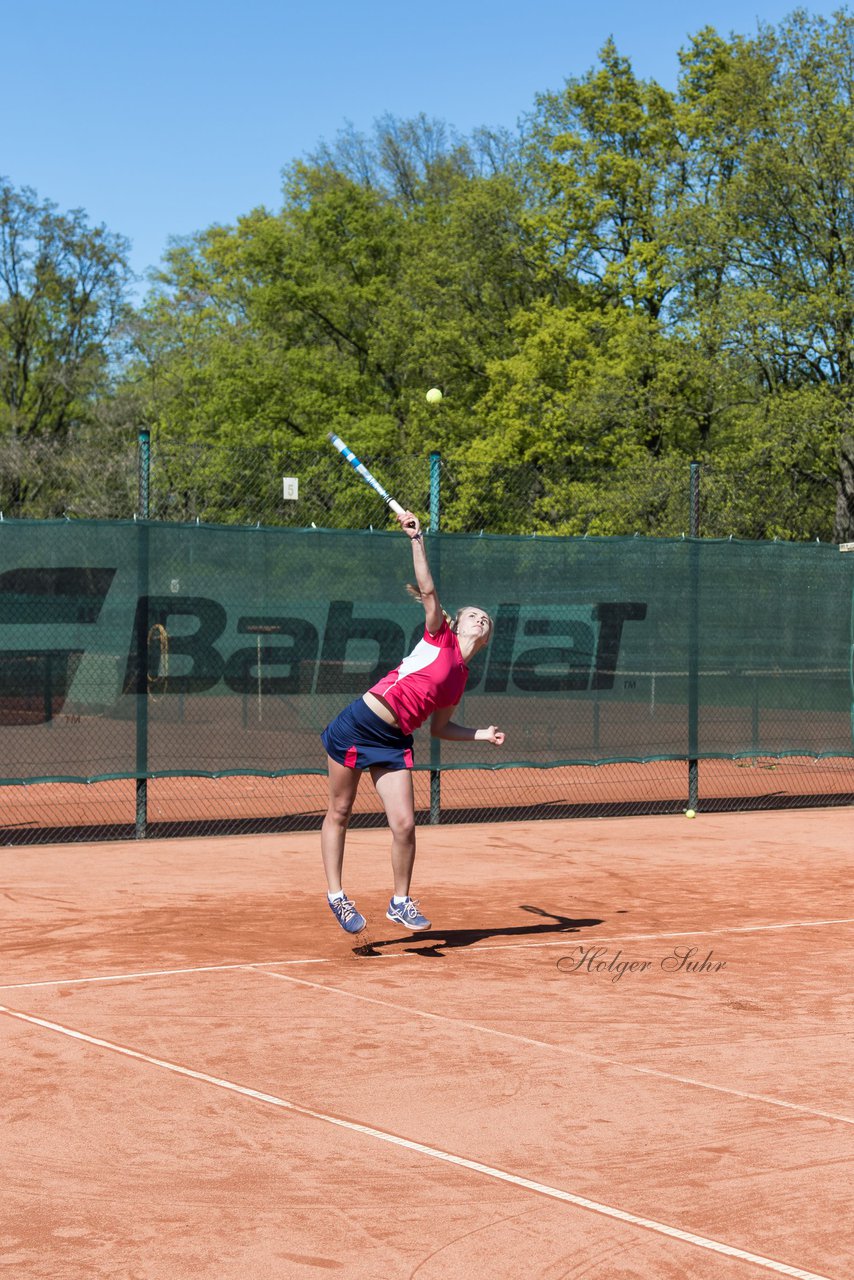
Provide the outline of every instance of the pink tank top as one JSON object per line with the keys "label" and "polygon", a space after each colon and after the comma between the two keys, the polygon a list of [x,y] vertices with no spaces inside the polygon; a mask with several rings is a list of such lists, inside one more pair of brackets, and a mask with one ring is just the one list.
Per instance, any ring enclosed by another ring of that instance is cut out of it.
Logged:
{"label": "pink tank top", "polygon": [[372,687],[369,692],[383,699],[393,710],[403,733],[410,734],[416,729],[437,709],[456,705],[464,693],[469,671],[462,658],[458,639],[444,621],[441,629],[432,637],[425,627],[423,638],[397,668],[392,670]]}

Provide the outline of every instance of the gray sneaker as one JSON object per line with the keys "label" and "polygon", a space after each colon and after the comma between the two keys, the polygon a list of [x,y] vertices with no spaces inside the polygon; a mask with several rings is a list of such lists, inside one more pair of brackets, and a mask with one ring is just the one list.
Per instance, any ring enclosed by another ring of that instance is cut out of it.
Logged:
{"label": "gray sneaker", "polygon": [[360,914],[351,900],[345,896],[331,901],[327,898],[328,904],[341,927],[350,934],[356,934],[362,931],[366,925],[366,918]]}
{"label": "gray sneaker", "polygon": [[401,925],[411,931],[419,931],[431,929],[431,922],[423,916],[418,909],[419,903],[408,896],[402,903],[396,905],[392,897],[387,912],[387,919]]}

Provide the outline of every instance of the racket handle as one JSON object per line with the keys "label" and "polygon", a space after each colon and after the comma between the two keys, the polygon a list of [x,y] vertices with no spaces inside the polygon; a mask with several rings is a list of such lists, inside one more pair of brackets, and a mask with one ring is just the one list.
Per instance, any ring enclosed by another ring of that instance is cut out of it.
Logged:
{"label": "racket handle", "polygon": [[392,498],[387,499],[387,504],[392,511],[397,515],[402,515],[406,513],[403,507]]}

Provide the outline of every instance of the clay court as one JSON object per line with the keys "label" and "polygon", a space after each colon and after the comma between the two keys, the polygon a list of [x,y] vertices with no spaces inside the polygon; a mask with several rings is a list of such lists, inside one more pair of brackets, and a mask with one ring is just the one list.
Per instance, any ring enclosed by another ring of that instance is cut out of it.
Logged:
{"label": "clay court", "polygon": [[775,1275],[843,1280],[852,1274],[851,942],[850,807],[761,812],[447,825],[421,828],[415,887],[435,927],[412,937],[387,922],[388,835],[379,828],[351,832],[345,884],[369,919],[367,940],[341,933],[326,908],[316,831],[3,849],[2,1065],[6,1113],[0,1265],[26,1280],[238,1280],[313,1276],[454,1277],[724,1280]]}

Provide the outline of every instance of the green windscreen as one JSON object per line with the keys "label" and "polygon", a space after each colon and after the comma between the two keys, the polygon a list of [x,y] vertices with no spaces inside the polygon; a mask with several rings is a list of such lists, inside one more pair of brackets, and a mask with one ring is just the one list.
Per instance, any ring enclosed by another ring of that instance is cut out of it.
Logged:
{"label": "green windscreen", "polygon": [[[320,730],[336,712],[402,659],[423,632],[423,611],[403,591],[412,574],[409,545],[400,533],[187,526],[158,522],[0,522],[0,781],[79,780],[189,774],[280,774],[324,771]],[[454,719],[475,726],[497,723],[508,735],[503,750],[481,743],[441,743],[441,768],[774,755],[852,755],[851,630],[854,560],[831,545],[682,540],[534,538],[433,535],[426,542],[445,608],[479,604],[496,619],[491,644],[473,663],[467,692]],[[416,737],[416,765],[431,767],[426,727]]]}

